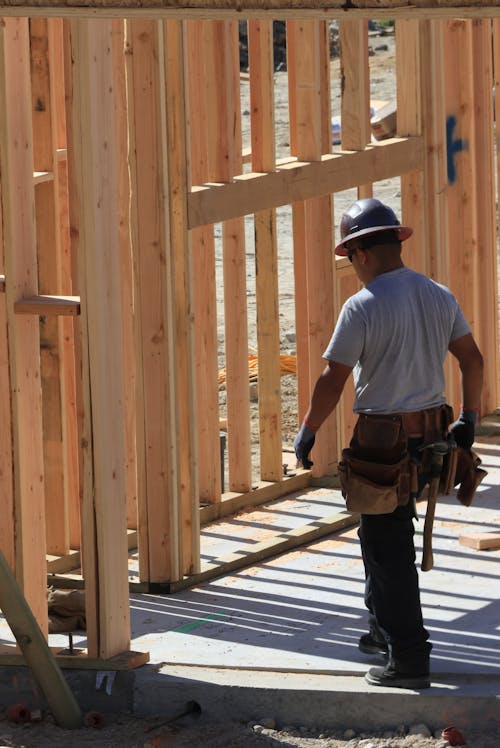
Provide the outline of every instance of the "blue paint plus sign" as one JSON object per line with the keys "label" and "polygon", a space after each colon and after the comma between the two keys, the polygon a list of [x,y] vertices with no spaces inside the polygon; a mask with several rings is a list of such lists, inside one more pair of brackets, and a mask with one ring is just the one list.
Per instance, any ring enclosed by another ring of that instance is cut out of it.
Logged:
{"label": "blue paint plus sign", "polygon": [[461,151],[468,149],[468,143],[460,138],[453,140],[453,133],[457,123],[457,118],[453,115],[451,115],[447,118],[446,125],[447,157],[447,173],[449,183],[453,184],[456,180],[455,155]]}

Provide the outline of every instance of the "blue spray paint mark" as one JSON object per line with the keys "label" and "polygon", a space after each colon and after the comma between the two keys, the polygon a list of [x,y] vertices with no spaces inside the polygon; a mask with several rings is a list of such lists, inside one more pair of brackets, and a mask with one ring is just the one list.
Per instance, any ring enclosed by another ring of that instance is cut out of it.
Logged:
{"label": "blue spray paint mark", "polygon": [[454,139],[453,134],[458,121],[455,115],[449,115],[446,121],[447,162],[447,174],[449,183],[452,184],[455,182],[457,177],[455,163],[455,156],[460,152],[468,149],[468,142],[460,138]]}

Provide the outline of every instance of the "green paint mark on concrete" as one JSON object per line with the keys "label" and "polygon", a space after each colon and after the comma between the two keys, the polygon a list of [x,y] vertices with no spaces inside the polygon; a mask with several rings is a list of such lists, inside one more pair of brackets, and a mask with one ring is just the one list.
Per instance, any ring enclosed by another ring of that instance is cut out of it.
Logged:
{"label": "green paint mark on concrete", "polygon": [[175,632],[184,633],[188,633],[199,626],[206,622],[209,622],[218,618],[222,618],[228,615],[226,611],[221,613],[215,613],[204,618],[198,620],[176,629],[174,629]]}

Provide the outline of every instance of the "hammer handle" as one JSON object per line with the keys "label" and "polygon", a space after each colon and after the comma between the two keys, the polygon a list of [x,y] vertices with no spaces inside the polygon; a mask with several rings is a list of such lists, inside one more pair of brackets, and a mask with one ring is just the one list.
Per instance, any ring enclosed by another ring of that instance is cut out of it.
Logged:
{"label": "hammer handle", "polygon": [[424,524],[423,541],[423,553],[421,565],[421,571],[430,571],[433,567],[433,562],[432,537],[436,503],[437,495],[437,485],[433,485],[438,481],[433,481],[430,487]]}

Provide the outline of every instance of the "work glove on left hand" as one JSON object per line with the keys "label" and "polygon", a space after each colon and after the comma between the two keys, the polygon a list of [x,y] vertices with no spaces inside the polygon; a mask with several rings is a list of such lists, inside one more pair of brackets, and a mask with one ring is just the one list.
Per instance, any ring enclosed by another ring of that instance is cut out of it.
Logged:
{"label": "work glove on left hand", "polygon": [[450,427],[449,430],[453,436],[458,446],[464,449],[471,449],[475,436],[475,426],[478,416],[478,411],[462,409],[458,418]]}
{"label": "work glove on left hand", "polygon": [[315,438],[316,432],[303,423],[294,441],[294,446],[296,457],[302,464],[304,468],[308,469],[313,466],[313,462],[309,460],[309,454],[315,442]]}

